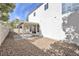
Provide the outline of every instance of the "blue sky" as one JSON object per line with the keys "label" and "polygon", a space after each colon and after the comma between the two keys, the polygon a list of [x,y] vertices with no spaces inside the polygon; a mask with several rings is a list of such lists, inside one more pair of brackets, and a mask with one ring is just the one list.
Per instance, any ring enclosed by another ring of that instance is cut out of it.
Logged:
{"label": "blue sky", "polygon": [[19,18],[21,20],[26,20],[29,13],[30,13],[34,10],[43,3],[17,3],[15,9],[14,7],[14,11],[11,13],[10,14],[10,18],[9,16],[10,21],[15,20],[13,19]]}

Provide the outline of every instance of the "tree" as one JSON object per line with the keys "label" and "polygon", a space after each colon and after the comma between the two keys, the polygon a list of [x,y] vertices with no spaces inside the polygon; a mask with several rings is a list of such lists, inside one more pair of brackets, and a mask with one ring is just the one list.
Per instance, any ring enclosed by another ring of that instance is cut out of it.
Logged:
{"label": "tree", "polygon": [[16,19],[11,22],[11,26],[12,28],[16,28],[17,24],[21,23],[20,22],[20,20],[18,19]]}
{"label": "tree", "polygon": [[0,20],[4,21],[8,21],[9,17],[9,12],[12,12],[14,7],[15,7],[15,4],[9,3],[0,3],[0,16],[1,14]]}

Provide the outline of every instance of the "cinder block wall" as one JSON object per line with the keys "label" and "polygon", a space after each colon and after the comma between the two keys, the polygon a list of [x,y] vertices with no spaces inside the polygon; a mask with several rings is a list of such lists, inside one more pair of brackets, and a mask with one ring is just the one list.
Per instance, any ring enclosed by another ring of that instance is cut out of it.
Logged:
{"label": "cinder block wall", "polygon": [[9,28],[5,27],[4,25],[0,24],[0,47],[2,43],[8,34],[9,32]]}

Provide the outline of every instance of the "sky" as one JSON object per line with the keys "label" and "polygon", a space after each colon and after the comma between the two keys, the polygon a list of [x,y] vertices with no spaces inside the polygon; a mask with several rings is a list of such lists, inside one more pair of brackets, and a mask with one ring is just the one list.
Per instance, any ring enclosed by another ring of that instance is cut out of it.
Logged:
{"label": "sky", "polygon": [[[9,20],[11,21],[16,19],[17,18],[21,20],[27,20],[27,18],[29,14],[30,13],[34,10],[39,6],[44,3],[16,3],[16,7],[15,7],[13,12],[11,13],[10,14]],[[62,4],[63,8],[62,7],[62,12],[65,13],[69,11],[70,11],[69,7],[73,7],[75,8],[71,10],[73,10],[77,9],[79,10],[79,8],[78,8],[79,6],[79,2],[77,5],[77,3],[74,5],[70,5],[73,3],[69,4],[71,3],[66,3]]]}
{"label": "sky", "polygon": [[14,8],[12,13],[10,13],[9,21],[10,20],[11,21],[16,19],[17,18],[21,20],[27,20],[28,14],[32,12],[34,10],[43,3],[17,3],[15,8]]}

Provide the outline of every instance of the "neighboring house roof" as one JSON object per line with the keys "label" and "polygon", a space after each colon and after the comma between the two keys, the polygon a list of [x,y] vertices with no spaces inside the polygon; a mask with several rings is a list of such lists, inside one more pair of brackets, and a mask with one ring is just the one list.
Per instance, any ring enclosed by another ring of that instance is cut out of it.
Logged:
{"label": "neighboring house roof", "polygon": [[17,26],[21,26],[23,24],[39,24],[34,22],[29,22],[25,21],[27,22],[21,22],[18,24],[17,25]]}

